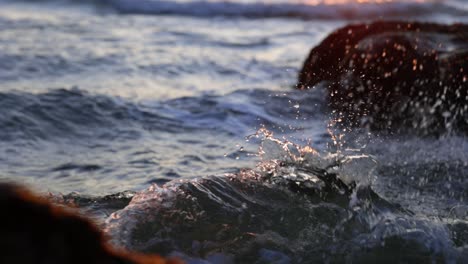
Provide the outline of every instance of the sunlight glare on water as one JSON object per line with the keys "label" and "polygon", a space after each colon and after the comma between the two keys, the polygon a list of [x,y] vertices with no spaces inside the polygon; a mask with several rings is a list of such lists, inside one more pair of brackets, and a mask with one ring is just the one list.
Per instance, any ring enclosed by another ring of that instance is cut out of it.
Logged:
{"label": "sunlight glare on water", "polygon": [[[305,0],[304,2],[308,4],[315,5],[325,4],[328,5],[347,4],[354,3],[383,3],[396,2],[399,0]],[[423,0],[414,0],[414,2],[421,2],[425,0]],[[407,0],[408,2],[412,0]]]}
{"label": "sunlight glare on water", "polygon": [[[267,4],[272,3],[299,3],[311,5],[333,5],[356,4],[374,4],[397,3],[420,3],[431,2],[435,2],[438,0],[243,0],[235,2],[240,2],[247,3],[258,2]],[[215,2],[220,0],[208,0]]]}

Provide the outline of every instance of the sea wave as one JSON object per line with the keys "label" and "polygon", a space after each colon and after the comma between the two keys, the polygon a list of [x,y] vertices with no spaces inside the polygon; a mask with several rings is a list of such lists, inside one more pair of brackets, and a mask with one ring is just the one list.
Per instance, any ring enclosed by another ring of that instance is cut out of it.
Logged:
{"label": "sea wave", "polygon": [[[263,125],[269,129],[285,134],[304,133],[315,135],[314,142],[320,141],[324,144],[328,137],[325,131],[324,115],[322,109],[324,101],[320,93],[303,93],[299,91],[280,93],[259,89],[241,90],[225,95],[204,94],[167,100],[149,100],[138,101],[76,89],[57,89],[44,92],[0,92],[0,127],[0,157],[2,174],[0,178],[23,180],[45,191],[80,192],[87,194],[97,194],[145,188],[151,183],[163,183],[175,178],[194,177],[235,171],[254,162],[250,156],[256,153],[256,141],[245,142],[244,137],[255,132],[257,127]],[[302,116],[311,118],[304,121]]]}
{"label": "sea wave", "polygon": [[[306,94],[296,91],[278,94],[270,91],[261,89],[241,90],[223,96],[206,94],[198,96],[177,98],[165,101],[147,101],[137,103],[120,98],[93,94],[77,88],[70,89],[53,89],[43,93],[9,92],[0,93],[0,109],[3,113],[0,119],[0,124],[3,128],[0,132],[0,141],[33,140],[51,140],[64,138],[83,139],[95,138],[100,140],[131,139],[137,139],[145,133],[155,134],[163,132],[172,134],[203,132],[211,131],[228,135],[245,135],[254,128],[262,125],[274,130],[295,130],[294,123],[299,123],[298,116],[318,117],[322,116],[324,99],[320,93],[310,93]],[[310,127],[316,123],[311,121]],[[316,122],[321,122],[319,117]]]}
{"label": "sea wave", "polygon": [[[3,112],[0,122],[3,128],[0,134],[0,141],[31,140],[51,140],[61,138],[87,138],[94,136],[100,138],[115,139],[117,135],[122,139],[126,137],[138,137],[138,131],[132,128],[136,121],[143,119],[151,124],[150,127],[164,127],[175,130],[179,127],[177,122],[161,115],[143,110],[134,105],[118,99],[104,96],[93,96],[77,89],[60,89],[42,93],[28,93],[20,92],[0,93],[0,107]],[[162,121],[165,125],[159,125]]]}
{"label": "sea wave", "polygon": [[[371,19],[391,17],[403,17],[422,16],[434,13],[435,9],[438,13],[444,13],[454,15],[465,15],[467,10],[464,5],[453,1],[424,1],[408,0],[376,2],[375,3],[369,2],[360,3],[351,1],[346,1],[339,3],[320,1],[309,3],[306,1],[294,1],[290,2],[274,1],[214,1],[204,0],[184,1],[178,0],[174,1],[164,0],[107,0],[103,1],[97,0],[84,1],[116,10],[118,13],[127,14],[166,15],[180,15],[201,17],[226,16],[261,18],[272,17],[293,17],[307,19]],[[67,0],[70,2],[79,2],[83,3],[83,1]]]}
{"label": "sea wave", "polygon": [[236,174],[206,177],[189,180],[173,181],[162,186],[155,185],[135,195],[129,205],[113,214],[106,220],[105,229],[116,245],[144,252],[155,252],[182,257],[190,263],[264,263],[337,262],[366,262],[385,261],[391,255],[394,262],[458,262],[467,252],[463,235],[454,239],[454,232],[466,232],[468,226],[466,221],[458,221],[448,224],[416,215],[412,212],[382,198],[372,190],[372,182],[365,179],[373,176],[373,158],[365,155],[339,154],[321,154],[309,147],[302,147],[267,136],[263,143],[268,153],[277,155],[276,159],[262,161],[256,169],[246,169]]}

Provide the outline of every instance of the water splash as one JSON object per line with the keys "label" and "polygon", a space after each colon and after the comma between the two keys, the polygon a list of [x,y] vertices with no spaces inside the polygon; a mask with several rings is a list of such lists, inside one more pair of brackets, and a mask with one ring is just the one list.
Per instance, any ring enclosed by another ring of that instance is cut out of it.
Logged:
{"label": "water splash", "polygon": [[127,207],[111,215],[106,222],[106,231],[117,245],[145,252],[157,252],[180,256],[189,261],[206,260],[211,263],[268,261],[277,258],[289,263],[305,261],[365,261],[381,259],[398,252],[397,261],[455,261],[460,255],[453,245],[449,229],[441,222],[418,217],[408,210],[382,198],[371,189],[376,162],[373,157],[361,154],[349,156],[343,152],[322,154],[310,146],[301,146],[288,141],[275,138],[272,132],[263,128],[249,138],[261,138],[260,154],[263,160],[253,169],[245,169],[237,173],[186,180],[173,181],[162,186],[154,185],[147,190],[136,194]]}

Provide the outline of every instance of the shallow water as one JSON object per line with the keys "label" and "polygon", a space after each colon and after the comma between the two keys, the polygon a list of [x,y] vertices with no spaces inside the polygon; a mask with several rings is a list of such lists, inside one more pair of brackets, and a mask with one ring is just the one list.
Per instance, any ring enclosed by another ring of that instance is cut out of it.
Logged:
{"label": "shallow water", "polygon": [[[402,252],[400,261],[435,261],[456,262],[468,255],[468,180],[468,143],[463,136],[449,135],[436,139],[399,138],[381,139],[364,133],[356,136],[352,145],[342,146],[329,134],[322,89],[306,92],[292,90],[298,72],[310,49],[336,28],[351,22],[380,18],[432,21],[446,23],[467,21],[466,4],[462,1],[402,1],[380,4],[284,2],[158,1],[8,1],[0,2],[0,176],[2,180],[24,183],[39,191],[50,191],[55,200],[75,201],[112,236],[114,243],[137,250],[178,255],[195,262],[204,259],[214,262],[294,263],[312,261],[365,261]],[[323,158],[338,152],[345,158],[363,155],[367,159],[349,159],[343,169],[330,167],[344,182],[360,185],[352,199],[338,191],[322,190],[323,184],[315,175],[329,163],[314,156],[297,159],[294,153],[284,153],[283,145],[272,138],[317,150]],[[273,137],[252,136],[260,129]]]}

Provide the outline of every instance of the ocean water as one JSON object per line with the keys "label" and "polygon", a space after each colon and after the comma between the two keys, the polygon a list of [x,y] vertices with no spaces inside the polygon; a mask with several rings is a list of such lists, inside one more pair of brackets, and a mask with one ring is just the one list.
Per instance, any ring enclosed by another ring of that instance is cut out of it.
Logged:
{"label": "ocean water", "polygon": [[[36,191],[46,193],[59,202],[73,202],[98,223],[115,244],[133,250],[179,256],[193,263],[256,263],[367,262],[388,260],[390,255],[397,262],[436,262],[459,263],[468,256],[468,140],[461,135],[448,135],[437,139],[404,137],[381,139],[368,134],[357,135],[352,144],[342,145],[338,136],[330,131],[323,90],[297,91],[293,89],[299,69],[310,50],[332,31],[345,24],[380,19],[400,19],[445,23],[468,22],[468,3],[460,0],[356,1],[337,0],[207,1],[188,0],[18,1],[0,0],[0,179],[28,185]],[[324,178],[332,175],[339,180],[329,186]]]}

